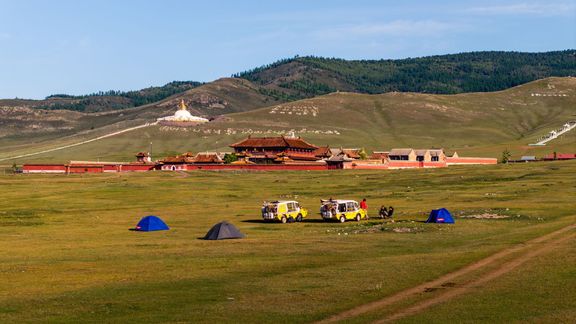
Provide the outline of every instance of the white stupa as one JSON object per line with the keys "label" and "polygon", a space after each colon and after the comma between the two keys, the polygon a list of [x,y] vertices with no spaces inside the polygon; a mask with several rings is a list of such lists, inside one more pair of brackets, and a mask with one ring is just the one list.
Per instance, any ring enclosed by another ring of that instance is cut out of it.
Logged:
{"label": "white stupa", "polygon": [[160,118],[157,119],[160,124],[165,124],[175,126],[193,126],[199,124],[205,123],[209,121],[208,119],[196,116],[194,116],[188,111],[183,99],[182,99],[179,105],[179,109],[175,113],[173,116],[169,116]]}

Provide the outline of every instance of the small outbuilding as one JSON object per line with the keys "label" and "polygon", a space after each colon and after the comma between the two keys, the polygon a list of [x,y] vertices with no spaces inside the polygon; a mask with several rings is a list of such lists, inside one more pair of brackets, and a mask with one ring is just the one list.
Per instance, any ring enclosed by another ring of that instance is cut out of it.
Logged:
{"label": "small outbuilding", "polygon": [[225,221],[222,221],[211,228],[207,233],[204,238],[206,240],[211,240],[232,239],[238,239],[243,238],[246,236],[238,230],[234,225]]}
{"label": "small outbuilding", "polygon": [[531,162],[536,161],[536,156],[522,156],[520,160],[524,162]]}
{"label": "small outbuilding", "polygon": [[409,148],[402,148],[398,149],[393,149],[388,153],[389,160],[397,161],[416,161],[417,157],[416,153],[413,149]]}
{"label": "small outbuilding", "polygon": [[432,210],[426,223],[446,223],[453,224],[454,220],[451,214],[447,209],[443,208],[440,209]]}

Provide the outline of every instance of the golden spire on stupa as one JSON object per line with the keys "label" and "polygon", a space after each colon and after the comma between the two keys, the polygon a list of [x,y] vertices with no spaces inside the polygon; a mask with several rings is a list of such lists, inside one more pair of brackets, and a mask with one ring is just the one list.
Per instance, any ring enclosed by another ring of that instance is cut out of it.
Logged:
{"label": "golden spire on stupa", "polygon": [[179,109],[182,110],[187,110],[187,107],[183,99],[181,99],[181,102],[179,104]]}

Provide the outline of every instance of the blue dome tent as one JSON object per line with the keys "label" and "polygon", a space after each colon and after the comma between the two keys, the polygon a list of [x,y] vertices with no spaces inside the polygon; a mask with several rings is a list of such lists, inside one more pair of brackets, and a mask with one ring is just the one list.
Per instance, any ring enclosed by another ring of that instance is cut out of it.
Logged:
{"label": "blue dome tent", "polygon": [[134,230],[139,231],[150,231],[169,230],[169,228],[163,220],[158,217],[153,215],[149,215],[142,218],[139,222]]}
{"label": "blue dome tent", "polygon": [[454,220],[452,216],[448,210],[444,208],[433,210],[432,210],[426,223],[446,223],[453,224]]}

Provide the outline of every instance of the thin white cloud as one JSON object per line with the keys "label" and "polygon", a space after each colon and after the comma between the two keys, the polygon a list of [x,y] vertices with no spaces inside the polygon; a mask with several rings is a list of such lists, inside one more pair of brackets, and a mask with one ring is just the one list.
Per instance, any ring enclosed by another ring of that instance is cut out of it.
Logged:
{"label": "thin white cloud", "polygon": [[423,20],[419,21],[409,20],[396,20],[390,22],[382,23],[360,24],[356,24],[318,30],[312,33],[315,36],[321,38],[365,37],[382,36],[397,36],[401,37],[424,36],[430,36],[439,35],[451,31],[462,31],[466,27],[459,23],[449,22],[444,22],[432,20]]}
{"label": "thin white cloud", "polygon": [[519,3],[504,5],[498,5],[477,7],[473,7],[466,10],[468,13],[488,15],[528,15],[551,16],[557,16],[576,15],[576,2],[560,2],[556,3],[552,2],[548,3],[540,3],[526,2],[524,3]]}

